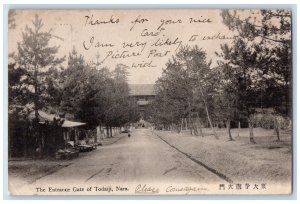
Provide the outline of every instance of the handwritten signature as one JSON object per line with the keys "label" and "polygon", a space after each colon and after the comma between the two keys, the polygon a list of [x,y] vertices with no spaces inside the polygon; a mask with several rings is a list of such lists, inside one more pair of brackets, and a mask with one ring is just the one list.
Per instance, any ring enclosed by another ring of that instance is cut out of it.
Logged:
{"label": "handwritten signature", "polygon": [[201,187],[189,186],[181,187],[173,186],[169,186],[166,188],[166,192],[169,193],[175,193],[179,192],[183,193],[184,192],[186,194],[188,194],[192,192],[197,192],[205,190],[206,190],[208,189]]}
{"label": "handwritten signature", "polygon": [[158,194],[159,192],[159,188],[148,186],[146,185],[148,184],[141,185],[143,184],[139,184],[135,189],[135,193],[140,193],[145,194],[149,193],[150,194]]}

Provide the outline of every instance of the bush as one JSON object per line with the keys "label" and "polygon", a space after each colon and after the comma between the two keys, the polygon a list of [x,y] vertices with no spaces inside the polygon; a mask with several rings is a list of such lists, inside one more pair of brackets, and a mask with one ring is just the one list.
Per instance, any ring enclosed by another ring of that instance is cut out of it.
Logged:
{"label": "bush", "polygon": [[[256,114],[253,119],[254,121],[254,127],[259,127],[267,129],[273,129],[275,128],[274,123],[274,119],[275,115],[271,114],[266,114],[258,113],[260,114]],[[285,118],[281,116],[276,115],[277,118],[279,129],[286,129],[288,128],[290,123],[288,118]]]}

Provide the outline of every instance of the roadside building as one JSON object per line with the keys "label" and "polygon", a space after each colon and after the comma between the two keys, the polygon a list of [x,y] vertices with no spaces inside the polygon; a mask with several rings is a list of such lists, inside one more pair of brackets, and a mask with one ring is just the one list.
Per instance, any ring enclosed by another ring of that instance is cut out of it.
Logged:
{"label": "roadside building", "polygon": [[[77,122],[68,120],[59,116],[53,114],[49,114],[43,111],[38,111],[39,115],[39,121],[40,129],[39,134],[37,139],[38,143],[38,147],[43,151],[43,155],[53,156],[56,151],[60,149],[65,149],[67,143],[71,141],[75,144],[78,144],[78,139],[80,131],[79,132],[78,127],[86,125],[86,123]],[[34,118],[34,113],[30,114],[30,118]]]}

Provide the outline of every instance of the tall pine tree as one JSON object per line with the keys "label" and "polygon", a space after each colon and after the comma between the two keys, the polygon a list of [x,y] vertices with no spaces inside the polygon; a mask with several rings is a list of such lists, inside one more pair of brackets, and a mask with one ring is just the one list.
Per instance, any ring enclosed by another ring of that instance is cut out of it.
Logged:
{"label": "tall pine tree", "polygon": [[41,98],[45,95],[46,90],[42,87],[46,81],[49,71],[53,72],[53,69],[57,69],[64,60],[64,58],[57,58],[56,55],[60,46],[50,46],[49,43],[53,37],[52,33],[52,29],[47,31],[43,31],[42,29],[44,25],[41,18],[37,14],[32,22],[33,26],[32,28],[26,25],[25,30],[22,34],[22,41],[18,43],[18,51],[14,58],[18,67],[25,70],[27,74],[25,84],[28,88],[33,94],[32,103],[33,101],[35,115],[35,119],[38,120],[38,110],[42,108]]}

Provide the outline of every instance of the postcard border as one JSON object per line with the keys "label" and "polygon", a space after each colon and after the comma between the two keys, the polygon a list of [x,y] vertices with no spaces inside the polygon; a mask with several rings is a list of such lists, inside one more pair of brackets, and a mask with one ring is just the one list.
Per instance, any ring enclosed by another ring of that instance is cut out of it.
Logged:
{"label": "postcard border", "polygon": [[[292,12],[292,56],[293,60],[292,69],[292,91],[293,97],[292,102],[292,108],[293,112],[292,117],[292,134],[296,136],[297,132],[296,123],[297,125],[297,86],[296,82],[297,70],[297,4],[214,4],[159,4],[120,4],[116,5],[110,4],[38,4],[3,4],[3,86],[3,115],[4,119],[8,119],[8,92],[7,88],[8,82],[8,77],[6,73],[8,73],[8,13],[9,9],[214,9],[223,8],[227,9],[250,8],[264,8],[268,9],[277,8],[281,8],[290,9]],[[146,200],[227,200],[243,200],[241,199],[254,200],[258,199],[261,200],[297,200],[297,137],[292,137],[292,147],[293,151],[292,160],[292,193],[288,195],[187,195],[154,195],[150,196],[138,195],[124,195],[120,196],[116,195],[94,195],[90,196],[86,195],[69,195],[57,196],[53,195],[43,196],[13,196],[8,194],[8,120],[3,120],[3,199],[6,200]]]}

